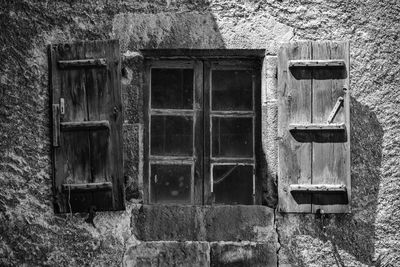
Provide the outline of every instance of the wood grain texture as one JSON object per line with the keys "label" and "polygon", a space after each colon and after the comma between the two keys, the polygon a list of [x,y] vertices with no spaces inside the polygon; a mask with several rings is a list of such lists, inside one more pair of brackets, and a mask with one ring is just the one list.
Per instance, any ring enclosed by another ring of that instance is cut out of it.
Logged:
{"label": "wood grain texture", "polygon": [[[65,102],[65,112],[61,117],[61,138],[60,147],[54,149],[54,188],[56,196],[56,212],[69,212],[71,206],[72,212],[87,211],[91,206],[95,206],[97,210],[112,210],[123,209],[124,205],[123,194],[122,155],[122,105],[120,93],[120,65],[119,44],[117,40],[103,41],[79,42],[71,44],[52,45],[50,49],[52,100],[53,104],[59,103],[61,97]],[[108,192],[63,192],[62,184],[86,184],[99,182],[108,182],[112,184],[112,190]]]}
{"label": "wood grain texture", "polygon": [[278,162],[278,177],[279,211],[284,212],[311,212],[311,195],[304,195],[296,196],[301,199],[295,199],[288,188],[290,184],[311,184],[311,160],[312,156],[310,143],[300,143],[293,138],[289,131],[288,125],[294,123],[308,124],[312,122],[311,111],[311,97],[312,87],[311,78],[312,70],[308,68],[297,68],[290,71],[288,67],[288,60],[310,60],[312,56],[312,49],[311,42],[297,42],[285,44],[280,48],[278,58]]}
{"label": "wood grain texture", "polygon": [[324,67],[344,67],[345,65],[345,61],[343,60],[333,60],[327,59],[329,60],[290,60],[289,63],[289,67],[319,67],[317,68]]}
{"label": "wood grain texture", "polygon": [[102,58],[97,58],[99,59],[90,59],[70,60],[59,60],[58,63],[58,67],[62,69],[67,68],[73,68],[92,67],[105,67],[107,66],[107,62],[106,59]]}
{"label": "wood grain texture", "polygon": [[108,120],[103,120],[101,121],[93,121],[73,122],[64,122],[60,123],[61,129],[63,131],[72,131],[99,130],[109,130],[110,128],[110,124]]}
{"label": "wood grain texture", "polygon": [[345,185],[329,184],[291,184],[289,187],[291,192],[295,191],[310,192],[310,193],[315,192],[346,192],[346,190],[347,190]]}
{"label": "wood grain texture", "polygon": [[193,191],[194,200],[193,204],[202,205],[203,203],[203,176],[204,164],[203,160],[204,154],[204,145],[203,140],[204,136],[203,119],[204,121],[203,112],[203,62],[198,60],[194,64],[194,97],[195,101],[194,106],[194,155],[195,159],[194,168],[194,193]]}
{"label": "wood grain texture", "polygon": [[[279,182],[278,186],[280,211],[287,212],[306,212],[345,213],[350,211],[350,196],[351,192],[350,173],[350,153],[349,94],[345,92],[349,89],[349,47],[348,42],[303,42],[286,44],[280,49],[279,56],[278,81],[278,99],[279,175]],[[332,112],[341,98],[343,98],[343,107],[338,109],[333,117]],[[330,188],[340,188],[340,190],[319,190],[321,184],[326,185]],[[307,56],[303,55],[300,59],[301,51],[308,51]],[[304,187],[303,190],[291,190],[295,187]],[[331,123],[326,122],[331,116]],[[328,66],[333,62],[335,66]]]}
{"label": "wood grain texture", "polygon": [[[313,184],[322,184],[345,185],[350,189],[351,187],[348,179],[350,170],[347,167],[347,153],[346,144],[350,141],[347,138],[346,142],[313,142],[313,173],[312,180]],[[319,68],[315,69],[313,75],[313,123],[325,123],[336,103],[339,97],[347,97],[343,88],[348,88],[348,81],[349,77],[347,69],[343,67],[335,69]],[[348,67],[348,44],[345,42],[315,42],[313,45],[313,60],[343,60]],[[349,204],[344,204],[350,200],[346,194],[336,195],[331,195],[319,194],[313,196],[313,213],[322,210],[326,213],[344,213],[349,212]],[[339,123],[346,124],[346,129],[350,129],[348,122],[345,118],[345,110],[349,108],[347,98],[343,107],[337,113],[333,121],[335,123]],[[331,203],[328,205],[319,205],[315,203]]]}
{"label": "wood grain texture", "polygon": [[204,61],[204,71],[203,75],[204,83],[203,87],[204,121],[203,128],[204,126],[204,138],[203,136],[204,144],[204,205],[210,205],[214,203],[214,197],[212,192],[211,169],[211,129],[210,110],[211,102],[210,104],[211,84],[211,61]]}
{"label": "wood grain texture", "polygon": [[87,191],[106,190],[112,190],[112,183],[110,182],[105,182],[101,183],[93,183],[73,184],[63,184],[62,187],[64,191],[69,191],[67,190],[76,191]]}
{"label": "wood grain texture", "polygon": [[288,126],[289,131],[297,130],[302,131],[300,130],[315,131],[342,131],[346,130],[346,126],[345,123],[334,123],[330,124],[324,123],[311,123],[305,124],[293,123]]}
{"label": "wood grain texture", "polygon": [[52,107],[52,130],[53,134],[52,139],[53,145],[54,147],[58,147],[60,143],[60,108],[59,104],[53,104]]}

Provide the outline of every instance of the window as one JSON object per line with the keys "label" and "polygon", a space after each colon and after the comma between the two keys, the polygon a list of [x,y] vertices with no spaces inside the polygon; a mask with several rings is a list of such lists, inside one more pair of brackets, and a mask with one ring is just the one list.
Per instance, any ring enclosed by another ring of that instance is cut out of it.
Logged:
{"label": "window", "polygon": [[164,51],[143,51],[146,57],[145,100],[145,174],[144,185],[146,202],[154,204],[176,203],[187,204],[257,204],[257,174],[260,166],[257,160],[259,156],[260,136],[260,54],[258,50],[241,51],[240,57],[232,58],[226,53],[221,56],[213,54],[211,59],[211,51],[187,50],[186,53],[195,53],[190,58],[185,55],[174,59],[155,57],[155,53],[159,55]]}

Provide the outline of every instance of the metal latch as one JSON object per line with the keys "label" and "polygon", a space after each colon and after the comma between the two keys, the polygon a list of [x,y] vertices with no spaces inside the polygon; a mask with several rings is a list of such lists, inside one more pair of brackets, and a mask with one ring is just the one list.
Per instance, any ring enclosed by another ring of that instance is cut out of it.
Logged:
{"label": "metal latch", "polygon": [[335,117],[341,106],[343,106],[344,99],[343,97],[339,97],[329,116],[327,121],[329,124],[332,123]]}
{"label": "metal latch", "polygon": [[65,103],[64,98],[60,98],[60,114],[63,115],[65,114]]}

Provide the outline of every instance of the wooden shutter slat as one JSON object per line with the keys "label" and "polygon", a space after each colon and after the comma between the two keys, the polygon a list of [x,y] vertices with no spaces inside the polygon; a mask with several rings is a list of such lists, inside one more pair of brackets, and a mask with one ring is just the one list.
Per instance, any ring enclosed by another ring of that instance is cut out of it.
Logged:
{"label": "wooden shutter slat", "polygon": [[110,128],[110,124],[108,120],[104,120],[100,121],[93,121],[73,122],[61,122],[61,130],[63,131],[67,131],[86,130],[100,130],[104,129],[109,130]]}
{"label": "wooden shutter slat", "polygon": [[104,58],[99,58],[97,59],[91,59],[71,60],[59,60],[58,63],[59,68],[63,69],[66,68],[88,67],[106,67],[107,65],[107,60]]}
{"label": "wooden shutter slat", "polygon": [[[345,117],[345,110],[349,110],[349,93],[342,88],[347,88],[349,76],[346,68],[329,69],[323,68],[315,68],[313,75],[313,122],[318,123],[325,123],[336,103],[338,98],[342,97],[345,99],[343,108],[338,111],[333,122],[349,124]],[[312,178],[313,184],[344,184],[350,188],[350,171],[347,167],[347,152],[346,144],[351,139],[347,138],[345,142],[313,142],[313,174]],[[325,213],[344,213],[349,212],[349,197],[347,194],[335,195],[317,194],[313,198],[312,212],[317,212],[322,209]],[[318,60],[325,60],[341,58],[348,67],[349,50],[347,42],[313,42],[313,59]],[[329,205],[320,205],[317,203],[329,203]],[[347,131],[351,128],[347,126]]]}
{"label": "wooden shutter slat", "polygon": [[[280,48],[278,58],[278,153],[278,173],[279,181],[278,185],[279,205],[279,210],[283,212],[311,212],[311,195],[301,196],[301,201],[293,198],[288,187],[291,184],[311,184],[311,144],[306,142],[299,142],[294,139],[289,132],[288,125],[294,123],[298,123],[307,124],[311,123],[311,95],[312,87],[310,70],[297,68],[292,71],[288,70],[288,60],[311,60],[312,52],[311,42],[297,42],[285,44]],[[297,79],[297,77],[302,77],[302,79]]]}

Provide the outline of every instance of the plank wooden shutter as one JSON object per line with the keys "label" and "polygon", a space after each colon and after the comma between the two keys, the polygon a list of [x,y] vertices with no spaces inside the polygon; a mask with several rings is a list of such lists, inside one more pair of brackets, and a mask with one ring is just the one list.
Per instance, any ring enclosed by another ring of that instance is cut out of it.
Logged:
{"label": "plank wooden shutter", "polygon": [[52,110],[53,155],[55,208],[55,212],[86,212],[90,209],[100,210],[116,210],[124,208],[123,196],[122,125],[122,114],[120,74],[120,59],[119,44],[117,40],[108,41],[79,42],[71,44],[58,44],[49,46],[49,63]]}
{"label": "plank wooden shutter", "polygon": [[279,143],[278,154],[279,178],[278,182],[279,208],[281,212],[308,212],[343,213],[350,212],[350,197],[351,191],[350,168],[350,158],[349,63],[349,42],[294,42],[282,45],[279,51],[278,76],[278,135]]}

